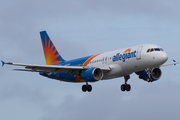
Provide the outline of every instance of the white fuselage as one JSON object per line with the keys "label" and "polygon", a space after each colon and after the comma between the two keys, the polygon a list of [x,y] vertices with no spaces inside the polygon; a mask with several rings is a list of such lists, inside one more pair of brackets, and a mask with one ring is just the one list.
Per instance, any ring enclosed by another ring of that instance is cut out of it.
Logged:
{"label": "white fuselage", "polygon": [[13,69],[19,71],[39,72],[40,75],[50,78],[62,81],[69,82],[75,82],[77,83],[86,82],[86,84],[82,86],[82,92],[87,92],[85,91],[91,92],[92,86],[87,83],[90,82],[95,82],[101,80],[105,80],[124,76],[125,83],[121,85],[121,91],[131,91],[131,86],[126,82],[130,79],[130,75],[134,72],[138,75],[140,79],[148,82],[152,82],[160,79],[162,73],[159,67],[163,66],[179,64],[174,60],[174,62],[169,64],[163,64],[167,61],[168,57],[161,47],[151,44],[145,44],[127,48],[111,51],[93,55],[75,59],[70,60],[66,60],[62,58],[62,57],[57,50],[46,32],[47,31],[41,31],[40,34],[46,62],[46,65],[25,64],[21,63],[17,63],[7,62],[1,61],[3,66],[4,64],[20,66],[25,66],[25,69]]}
{"label": "white fuselage", "polygon": [[[103,78],[104,79],[111,79],[113,78],[125,76],[133,73],[134,72],[138,72],[146,69],[147,68],[153,68],[158,67],[167,61],[168,57],[166,53],[162,50],[162,48],[156,45],[149,44],[145,44],[143,45],[135,46],[130,48],[126,48],[112,51],[103,53],[94,58],[87,66],[88,67],[101,67],[108,66],[111,70],[106,73],[105,71]],[[147,50],[150,49],[149,51]],[[150,50],[153,49],[152,51]]]}

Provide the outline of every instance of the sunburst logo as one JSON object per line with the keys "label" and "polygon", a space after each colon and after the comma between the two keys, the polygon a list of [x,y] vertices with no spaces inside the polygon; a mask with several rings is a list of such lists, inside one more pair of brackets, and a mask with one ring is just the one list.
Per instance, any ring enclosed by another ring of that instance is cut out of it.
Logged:
{"label": "sunburst logo", "polygon": [[42,41],[44,52],[46,63],[48,65],[52,65],[59,64],[61,62],[63,61],[55,60],[60,56],[56,49],[54,45],[51,41],[51,40],[50,38],[47,42],[47,37],[45,37],[45,41],[42,40],[43,42]]}
{"label": "sunburst logo", "polygon": [[131,49],[132,48],[127,49],[124,53],[128,53],[132,50]]}

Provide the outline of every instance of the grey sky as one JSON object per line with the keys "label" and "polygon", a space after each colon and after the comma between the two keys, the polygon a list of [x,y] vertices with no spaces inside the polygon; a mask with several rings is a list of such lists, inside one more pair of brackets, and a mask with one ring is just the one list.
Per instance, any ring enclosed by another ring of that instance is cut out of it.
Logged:
{"label": "grey sky", "polygon": [[[44,56],[41,43],[39,31],[46,30],[61,55],[66,59],[71,59],[81,57],[88,55],[140,44],[149,43],[156,44],[164,48],[169,57],[168,63],[175,59],[180,61],[180,56],[178,55],[180,51],[180,37],[179,33],[180,29],[180,9],[178,0],[131,0],[127,1],[121,0],[75,0],[38,0],[40,1],[9,0],[1,1],[0,14],[0,56],[1,60],[22,63],[45,64]],[[68,120],[72,119],[76,120],[83,119],[90,120],[95,119],[112,120],[126,119],[143,119],[150,120],[155,119],[159,120],[180,119],[180,115],[178,111],[180,110],[180,99],[179,95],[180,87],[180,82],[178,77],[179,73],[180,65],[164,67],[162,69],[163,75],[160,80],[152,83],[148,83],[138,79],[137,75],[133,74],[128,82],[132,87],[131,92],[121,92],[120,85],[125,82],[123,78],[119,78],[111,80],[92,83],[93,89],[91,93],[82,93],[81,88],[82,84],[67,83],[49,79],[38,75],[38,73],[18,72],[11,70],[18,67],[6,65],[0,68],[0,119],[5,120],[12,119],[25,120]]]}

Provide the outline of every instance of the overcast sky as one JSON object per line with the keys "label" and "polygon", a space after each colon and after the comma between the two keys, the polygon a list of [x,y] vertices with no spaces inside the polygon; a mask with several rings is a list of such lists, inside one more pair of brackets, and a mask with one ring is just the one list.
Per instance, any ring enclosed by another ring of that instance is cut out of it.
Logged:
{"label": "overcast sky", "polygon": [[[40,38],[39,31],[46,30],[61,55],[67,60],[103,52],[146,43],[156,44],[162,47],[167,53],[169,57],[168,62],[172,62],[173,59],[180,61],[180,4],[179,0],[102,0],[33,0],[0,0],[0,60],[22,63],[41,64],[45,64],[45,61]],[[130,92],[121,92],[120,87],[124,82],[124,78],[119,78],[105,81],[101,81],[91,84],[93,88],[92,93],[84,93],[80,90],[83,83],[71,83],[61,82],[43,77],[37,73],[12,71],[12,69],[20,67],[6,65],[0,68],[0,120],[54,120],[90,120],[94,119],[109,120],[117,120],[121,119],[126,120],[132,119],[159,120],[180,119],[180,84],[179,73],[180,65],[163,67],[161,69],[163,73],[161,79],[151,84],[139,79],[137,75],[133,74],[128,82],[132,88]]]}

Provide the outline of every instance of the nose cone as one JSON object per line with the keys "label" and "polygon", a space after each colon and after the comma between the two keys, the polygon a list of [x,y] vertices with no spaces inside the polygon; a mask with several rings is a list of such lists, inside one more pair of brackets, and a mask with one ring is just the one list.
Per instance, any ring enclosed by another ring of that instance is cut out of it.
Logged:
{"label": "nose cone", "polygon": [[164,52],[163,51],[160,55],[160,61],[162,64],[166,62],[168,59],[168,55]]}

